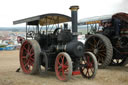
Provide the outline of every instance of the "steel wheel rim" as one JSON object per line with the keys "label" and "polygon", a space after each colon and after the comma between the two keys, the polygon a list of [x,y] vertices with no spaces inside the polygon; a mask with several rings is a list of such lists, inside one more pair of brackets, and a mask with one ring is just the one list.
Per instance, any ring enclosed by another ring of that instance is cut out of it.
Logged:
{"label": "steel wheel rim", "polygon": [[26,40],[22,45],[21,47],[20,56],[20,61],[21,67],[24,73],[28,74],[31,73],[33,68],[35,59],[34,56],[34,50],[31,43]]}
{"label": "steel wheel rim", "polygon": [[85,55],[82,59],[81,65],[82,64],[86,65],[85,66],[80,68],[81,74],[82,72],[83,77],[90,78],[93,76],[95,70],[94,65],[93,59],[88,55],[86,57]]}
{"label": "steel wheel rim", "polygon": [[[66,79],[68,76],[68,69],[69,65],[68,67],[68,62],[66,58],[63,54],[58,55],[60,56],[57,56],[56,62],[57,60],[55,67],[57,77],[61,80],[66,80]],[[61,72],[61,76],[60,74]],[[66,61],[65,62],[65,60],[66,60]],[[67,74],[67,75],[66,76],[66,74]]]}
{"label": "steel wheel rim", "polygon": [[[107,53],[106,47],[103,41],[101,40],[99,40],[101,39],[97,37],[93,37],[89,39],[86,43],[87,43],[85,47],[86,49],[84,50],[89,51],[94,53],[97,59],[99,65],[103,65],[101,64],[105,61],[106,51]],[[91,42],[90,43],[90,41],[91,41]]]}

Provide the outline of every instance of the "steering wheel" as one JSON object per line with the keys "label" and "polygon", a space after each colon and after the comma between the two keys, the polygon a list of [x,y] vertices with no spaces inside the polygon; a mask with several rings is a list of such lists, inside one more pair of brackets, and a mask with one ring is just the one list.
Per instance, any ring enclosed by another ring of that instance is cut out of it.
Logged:
{"label": "steering wheel", "polygon": [[54,35],[58,35],[60,32],[61,28],[56,28],[53,33]]}
{"label": "steering wheel", "polygon": [[27,32],[27,37],[29,37],[34,38],[35,36],[35,32],[34,31],[31,31]]}

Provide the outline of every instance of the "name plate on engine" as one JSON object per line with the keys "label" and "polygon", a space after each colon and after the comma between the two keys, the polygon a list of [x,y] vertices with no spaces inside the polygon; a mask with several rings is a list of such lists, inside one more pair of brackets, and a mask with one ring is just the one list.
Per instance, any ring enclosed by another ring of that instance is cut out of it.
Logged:
{"label": "name plate on engine", "polygon": [[71,34],[76,35],[82,35],[82,32],[74,32]]}

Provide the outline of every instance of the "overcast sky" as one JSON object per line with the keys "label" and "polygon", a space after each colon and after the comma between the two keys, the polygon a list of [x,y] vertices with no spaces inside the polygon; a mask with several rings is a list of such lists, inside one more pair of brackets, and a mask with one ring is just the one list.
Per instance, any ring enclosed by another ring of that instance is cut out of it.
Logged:
{"label": "overcast sky", "polygon": [[[79,5],[80,8],[78,12],[78,19],[86,18],[96,16],[111,14],[118,12],[124,12],[128,13],[128,0],[1,0],[0,3],[0,27],[8,27],[13,26],[13,23],[11,23],[15,20],[21,19],[33,16],[49,13],[60,13],[65,14],[71,16],[69,8],[71,5]],[[18,25],[16,26],[20,26],[22,25]]]}

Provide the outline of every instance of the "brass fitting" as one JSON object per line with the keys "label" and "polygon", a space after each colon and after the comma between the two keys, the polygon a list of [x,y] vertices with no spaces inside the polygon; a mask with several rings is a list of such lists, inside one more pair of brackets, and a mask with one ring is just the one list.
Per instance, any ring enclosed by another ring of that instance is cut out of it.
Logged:
{"label": "brass fitting", "polygon": [[69,9],[72,11],[77,11],[79,8],[79,6],[71,6]]}

